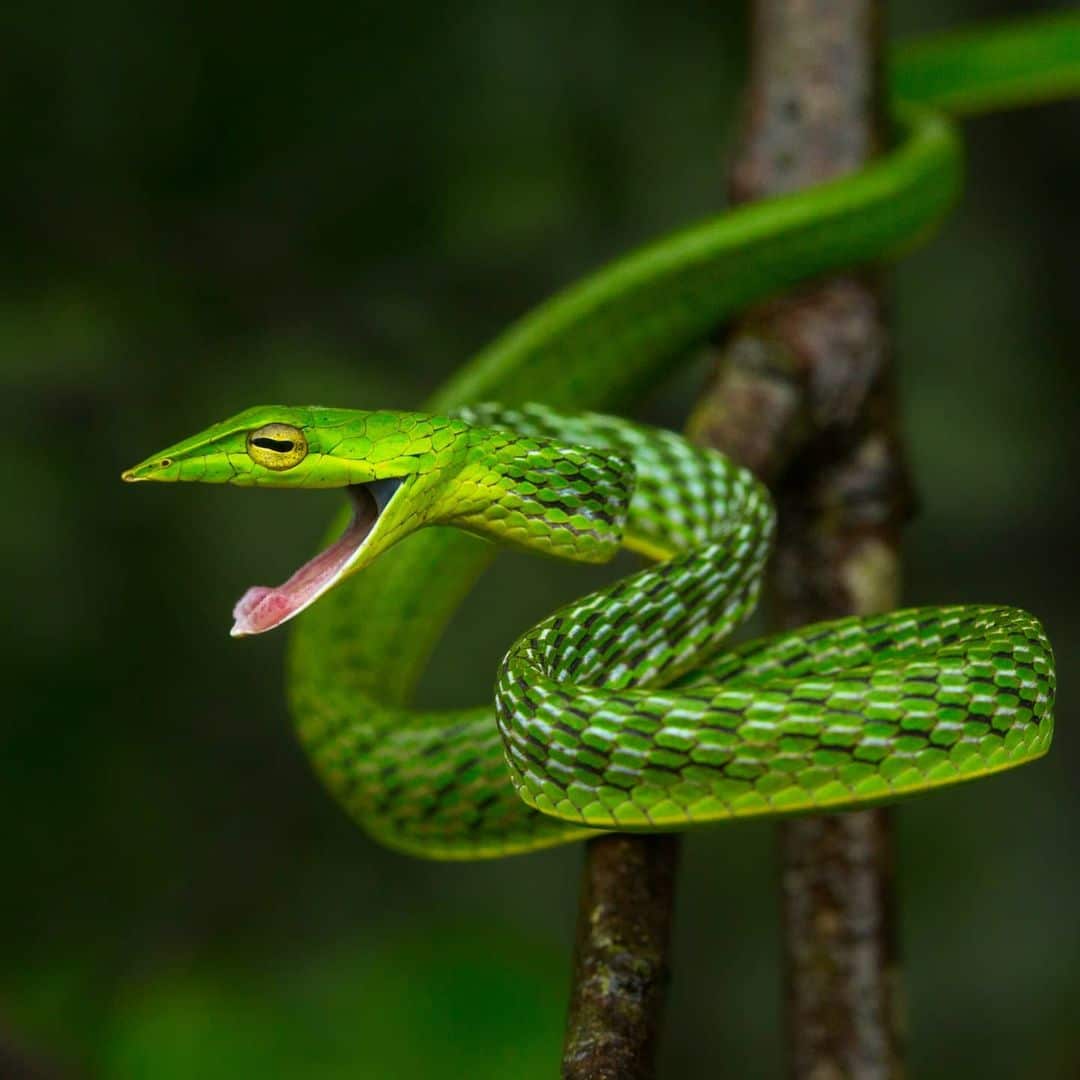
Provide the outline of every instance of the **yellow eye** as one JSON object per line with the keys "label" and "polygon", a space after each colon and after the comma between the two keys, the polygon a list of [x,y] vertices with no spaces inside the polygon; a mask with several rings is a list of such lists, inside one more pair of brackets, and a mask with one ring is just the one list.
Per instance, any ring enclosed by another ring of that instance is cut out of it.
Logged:
{"label": "yellow eye", "polygon": [[249,432],[247,439],[247,452],[253,461],[269,469],[279,471],[290,469],[305,458],[308,448],[303,431],[291,425],[280,423],[271,423]]}

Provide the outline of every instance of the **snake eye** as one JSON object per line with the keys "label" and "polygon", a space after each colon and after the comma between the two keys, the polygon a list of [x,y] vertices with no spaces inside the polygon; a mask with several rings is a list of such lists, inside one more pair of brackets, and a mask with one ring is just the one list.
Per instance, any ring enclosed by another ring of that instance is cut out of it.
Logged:
{"label": "snake eye", "polygon": [[271,423],[249,432],[247,439],[247,452],[253,461],[271,470],[282,471],[292,468],[305,458],[308,450],[307,442],[302,431],[291,425],[280,423]]}

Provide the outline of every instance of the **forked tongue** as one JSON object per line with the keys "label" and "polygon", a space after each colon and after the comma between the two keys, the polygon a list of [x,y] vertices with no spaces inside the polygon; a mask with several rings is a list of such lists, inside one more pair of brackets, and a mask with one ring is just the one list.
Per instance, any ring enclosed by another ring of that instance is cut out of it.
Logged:
{"label": "forked tongue", "polygon": [[234,624],[230,632],[235,637],[264,633],[282,624],[311,604],[336,583],[352,561],[378,519],[380,508],[374,496],[363,485],[349,488],[354,513],[344,533],[328,548],[303,565],[285,582],[277,587],[253,586],[245,592],[233,609]]}

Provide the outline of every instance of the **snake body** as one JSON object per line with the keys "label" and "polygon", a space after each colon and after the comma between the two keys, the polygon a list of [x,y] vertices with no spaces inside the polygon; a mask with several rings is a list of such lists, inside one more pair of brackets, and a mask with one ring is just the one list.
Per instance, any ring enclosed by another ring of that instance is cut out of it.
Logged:
{"label": "snake body", "polygon": [[[938,607],[843,619],[725,649],[724,641],[756,602],[774,521],[768,494],[750,474],[715,452],[695,448],[676,435],[583,410],[620,405],[723,318],[751,302],[814,274],[892,256],[928,232],[953,202],[959,182],[959,142],[940,105],[971,111],[1080,90],[1080,18],[1061,17],[921,46],[898,68],[900,141],[893,152],[852,178],[732,212],[631,255],[537,309],[453,378],[421,413],[259,406],[166,449],[125,474],[125,478],[348,489],[357,508],[341,540],[278,589],[252,589],[237,606],[237,633],[267,630],[319,599],[296,627],[290,657],[290,690],[300,738],[329,789],[375,838],[397,848],[428,857],[471,858],[509,854],[580,838],[598,829],[669,830],[734,818],[864,806],[1015,766],[1045,753],[1051,737],[1054,679],[1051,649],[1036,618],[1008,606]],[[553,614],[512,645],[497,674],[494,705],[439,713],[409,707],[412,688],[447,620],[495,550],[462,533],[570,559],[604,561],[623,543],[656,563]]]}

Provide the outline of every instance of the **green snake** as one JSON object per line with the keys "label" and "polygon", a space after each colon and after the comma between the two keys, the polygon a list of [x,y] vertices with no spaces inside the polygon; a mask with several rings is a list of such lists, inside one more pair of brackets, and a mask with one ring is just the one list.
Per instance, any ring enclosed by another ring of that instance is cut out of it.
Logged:
{"label": "green snake", "polygon": [[[948,115],[1054,97],[1080,90],[1080,18],[1071,14],[934,39],[901,53],[895,67],[897,137],[892,151],[856,175],[811,190],[736,209],[627,256],[540,306],[456,374],[420,412],[269,406],[252,408],[161,451],[124,474],[124,480],[190,481],[290,488],[343,488],[353,509],[338,539],[277,588],[251,588],[235,607],[235,636],[269,631],[320,600],[296,623],[289,659],[290,696],[300,738],[326,785],[368,833],[391,847],[433,858],[478,858],[532,850],[608,830],[676,830],[730,819],[867,806],[1009,768],[1045,754],[1052,736],[1053,658],[1045,633],[1032,615],[1004,606],[931,607],[822,623],[732,648],[724,640],[755,606],[774,525],[768,493],[748,471],[673,434],[586,410],[620,407],[716,325],[748,304],[819,273],[894,257],[930,231],[956,197],[960,178],[959,140]],[[500,545],[573,560],[601,563],[623,546],[654,560],[645,568],[552,614],[513,644],[497,672],[494,704],[446,712],[409,707],[413,688],[449,618]]]}

